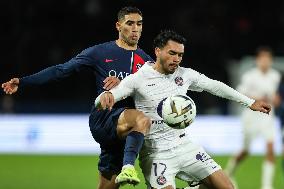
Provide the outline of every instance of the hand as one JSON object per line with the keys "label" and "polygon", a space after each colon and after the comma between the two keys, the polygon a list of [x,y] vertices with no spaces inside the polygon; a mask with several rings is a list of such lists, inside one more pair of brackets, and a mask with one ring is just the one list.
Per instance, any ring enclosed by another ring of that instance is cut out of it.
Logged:
{"label": "hand", "polygon": [[268,114],[269,114],[269,113],[271,110],[271,105],[270,105],[264,101],[262,100],[256,100],[250,107],[251,110],[256,111],[262,112]]}
{"label": "hand", "polygon": [[19,78],[14,78],[9,81],[2,84],[2,87],[4,91],[6,94],[10,94],[10,95],[16,92],[17,92],[19,83]]}
{"label": "hand", "polygon": [[111,110],[114,104],[114,97],[112,93],[110,92],[107,92],[103,93],[100,97],[100,107],[97,108],[102,109],[104,110],[107,109]]}
{"label": "hand", "polygon": [[106,90],[109,90],[113,88],[119,84],[120,82],[120,81],[117,77],[113,76],[109,76],[111,77],[107,77],[103,82],[104,82],[104,87],[102,87]]}

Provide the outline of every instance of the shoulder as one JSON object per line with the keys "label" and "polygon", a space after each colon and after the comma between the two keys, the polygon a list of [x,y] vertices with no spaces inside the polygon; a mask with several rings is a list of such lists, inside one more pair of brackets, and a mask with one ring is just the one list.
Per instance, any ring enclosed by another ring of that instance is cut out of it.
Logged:
{"label": "shoulder", "polygon": [[115,42],[113,41],[108,41],[110,42],[106,42],[99,44],[93,46],[88,48],[88,50],[92,51],[99,50],[104,50],[111,49],[115,47]]}
{"label": "shoulder", "polygon": [[244,72],[243,71],[243,75],[254,74],[259,73],[259,70],[255,67],[250,69],[249,69]]}
{"label": "shoulder", "polygon": [[132,76],[133,74],[133,78],[139,79],[140,82],[144,82],[143,81],[148,79],[151,78],[155,78],[156,76],[153,72],[153,70],[152,65],[155,63],[148,61],[135,73],[131,74]]}
{"label": "shoulder", "polygon": [[137,74],[142,75],[148,73],[149,73],[149,72],[151,69],[154,63],[155,62],[148,61],[146,62],[145,63],[136,73],[133,74]]}
{"label": "shoulder", "polygon": [[153,61],[153,59],[149,56],[151,55],[148,55],[145,51],[140,48],[139,47],[136,51],[137,53],[145,58],[147,58],[147,60]]}
{"label": "shoulder", "polygon": [[82,55],[85,56],[97,56],[103,54],[109,50],[113,48],[114,44],[113,45],[114,41],[109,41],[111,42],[107,42],[91,46],[83,50],[80,54],[82,57]]}
{"label": "shoulder", "polygon": [[271,77],[275,78],[276,80],[280,81],[281,77],[281,73],[277,70],[273,69],[270,70]]}
{"label": "shoulder", "polygon": [[202,76],[200,75],[204,75],[199,72],[191,68],[179,67],[178,71],[182,74],[186,74],[188,77],[192,78],[196,78]]}
{"label": "shoulder", "polygon": [[269,71],[271,71],[271,74],[276,75],[274,76],[280,77],[281,75],[279,71],[273,68]]}
{"label": "shoulder", "polygon": [[140,53],[146,54],[147,55],[147,53],[145,53],[145,51],[143,49],[139,48],[138,47],[136,51]]}
{"label": "shoulder", "polygon": [[253,68],[241,74],[241,77],[244,79],[248,79],[254,76],[260,75],[259,74],[259,70],[257,68]]}
{"label": "shoulder", "polygon": [[197,71],[191,68],[181,67],[180,65],[179,69],[180,71],[194,73],[199,73]]}
{"label": "shoulder", "polygon": [[93,50],[101,49],[99,50],[114,48],[115,46],[115,41],[110,41],[106,42],[94,45],[84,50],[92,51]]}

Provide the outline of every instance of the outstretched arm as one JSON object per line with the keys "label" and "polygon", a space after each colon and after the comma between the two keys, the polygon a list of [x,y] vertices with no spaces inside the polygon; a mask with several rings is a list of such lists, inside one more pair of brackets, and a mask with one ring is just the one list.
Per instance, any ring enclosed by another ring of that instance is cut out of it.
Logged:
{"label": "outstretched arm", "polygon": [[75,60],[73,59],[68,62],[67,63],[49,67],[37,73],[27,76],[20,78],[12,78],[11,80],[4,83],[1,86],[6,94],[12,94],[16,92],[17,92],[18,88],[27,85],[39,85],[50,82],[51,81],[58,80],[62,78],[66,77],[70,75],[75,71],[78,71],[83,65],[79,60]]}
{"label": "outstretched arm", "polygon": [[237,91],[225,84],[219,81],[209,79],[210,86],[206,89],[205,90],[207,91],[217,96],[218,96],[231,100],[238,102],[250,108],[251,110],[266,113],[268,114],[270,112],[271,108],[271,107],[269,104],[262,100],[255,100],[248,97]]}
{"label": "outstretched arm", "polygon": [[95,69],[95,63],[97,60],[92,56],[95,52],[95,48],[88,48],[83,51],[78,55],[67,62],[63,64],[60,64],[53,66],[47,68],[34,74],[20,78],[14,78],[9,81],[2,84],[3,91],[7,94],[12,94],[16,92],[17,92],[18,88],[27,85],[38,85],[42,84],[47,83],[50,81],[57,80],[64,78],[70,75],[74,72],[79,71],[84,68],[91,68]]}
{"label": "outstretched arm", "polygon": [[225,84],[219,81],[210,79],[204,75],[199,75],[198,79],[196,82],[194,87],[204,90],[210,93],[220,97],[235,101],[240,103],[250,108],[251,110],[265,113],[269,113],[271,109],[271,107],[269,104],[262,100],[255,100],[248,97],[244,95]]}
{"label": "outstretched arm", "polygon": [[47,83],[51,81],[57,81],[61,79],[65,78],[69,76],[75,72],[78,72],[85,68],[90,68],[94,66],[95,64],[94,65],[95,60],[89,55],[84,51],[82,53],[73,58],[67,62],[63,64],[60,64],[49,67],[38,72],[34,74],[20,78],[20,85],[19,87],[27,85],[39,85]]}

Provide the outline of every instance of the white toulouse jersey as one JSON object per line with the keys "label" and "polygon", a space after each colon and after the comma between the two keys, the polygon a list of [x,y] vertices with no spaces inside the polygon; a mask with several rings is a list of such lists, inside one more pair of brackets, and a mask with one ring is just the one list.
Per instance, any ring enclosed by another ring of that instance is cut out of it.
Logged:
{"label": "white toulouse jersey", "polygon": [[[147,149],[147,151],[155,150],[156,151],[169,149],[178,145],[179,136],[185,132],[183,129],[174,129],[166,125],[158,114],[157,111],[158,104],[164,99],[172,95],[178,94],[185,95],[188,90],[198,91],[200,92],[204,90],[221,97],[237,101],[247,106],[249,106],[255,101],[241,94],[223,83],[215,80],[210,79],[204,75],[197,72],[189,68],[178,67],[174,73],[168,75],[162,74],[153,69],[152,64],[148,62],[134,74],[130,75],[123,80],[121,82],[117,87],[111,90],[111,91],[115,98],[115,102],[131,95],[135,101],[136,108],[144,113],[152,119],[152,125],[148,134],[146,135],[143,149]],[[98,97],[96,101],[100,98]]]}

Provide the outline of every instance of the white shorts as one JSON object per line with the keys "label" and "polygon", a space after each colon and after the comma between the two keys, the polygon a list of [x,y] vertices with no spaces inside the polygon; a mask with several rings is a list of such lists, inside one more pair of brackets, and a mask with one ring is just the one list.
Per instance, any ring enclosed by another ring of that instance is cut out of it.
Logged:
{"label": "white shorts", "polygon": [[167,150],[154,153],[139,157],[140,161],[140,166],[144,175],[148,189],[152,187],[159,189],[171,185],[176,189],[175,181],[175,177],[179,178],[185,181],[190,183],[194,183],[199,182],[213,173],[221,169],[221,168],[205,151],[200,145],[195,144],[188,140],[184,143],[174,148]]}
{"label": "white shorts", "polygon": [[274,113],[270,113],[273,115],[268,115],[263,113],[251,111],[250,109],[244,111],[242,115],[243,129],[244,138],[243,139],[243,148],[247,150],[248,150],[251,143],[253,139],[259,136],[263,137],[264,138],[266,142],[273,142],[275,137],[275,120],[273,114]]}

